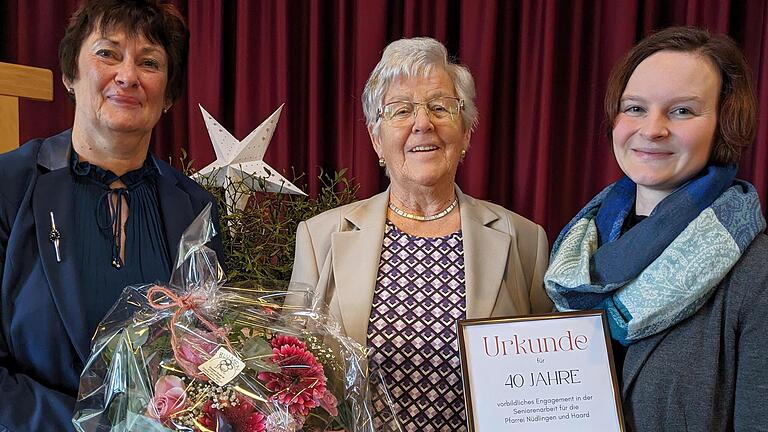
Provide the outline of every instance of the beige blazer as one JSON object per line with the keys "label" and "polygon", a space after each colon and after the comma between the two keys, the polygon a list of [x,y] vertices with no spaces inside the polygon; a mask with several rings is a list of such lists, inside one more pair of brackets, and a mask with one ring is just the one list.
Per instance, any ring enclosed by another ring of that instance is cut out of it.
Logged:
{"label": "beige blazer", "polygon": [[[315,298],[326,302],[330,313],[342,323],[346,334],[365,346],[385,228],[389,190],[367,199],[327,211],[299,224],[297,229],[295,259],[291,282],[306,284],[315,288]],[[456,187],[459,202],[464,245],[467,318],[519,315],[552,311],[552,303],[543,291],[543,276],[548,264],[548,246],[545,232],[540,226],[500,206],[465,195]]]}

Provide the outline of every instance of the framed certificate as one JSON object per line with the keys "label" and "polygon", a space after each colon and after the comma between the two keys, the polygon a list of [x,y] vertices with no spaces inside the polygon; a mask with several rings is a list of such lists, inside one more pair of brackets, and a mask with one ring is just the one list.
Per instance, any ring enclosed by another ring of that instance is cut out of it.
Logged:
{"label": "framed certificate", "polygon": [[603,311],[584,311],[505,318],[458,320],[457,327],[463,375],[468,428],[470,432],[527,431],[583,431],[624,432],[624,425],[606,318]]}

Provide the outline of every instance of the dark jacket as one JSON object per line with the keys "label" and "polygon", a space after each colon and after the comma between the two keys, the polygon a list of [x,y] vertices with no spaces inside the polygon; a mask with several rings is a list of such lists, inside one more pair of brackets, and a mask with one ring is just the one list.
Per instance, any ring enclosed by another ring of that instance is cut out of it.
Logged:
{"label": "dark jacket", "polygon": [[625,420],[631,432],[671,432],[768,431],[768,349],[768,237],[761,233],[745,251],[741,258],[721,283],[707,303],[692,316],[669,329],[631,345],[628,350],[623,368],[623,385],[622,394]]}
{"label": "dark jacket", "polygon": [[[61,431],[72,430],[71,418],[79,383],[79,375],[89,354],[91,334],[87,333],[72,248],[75,243],[66,237],[75,230],[69,157],[71,145],[71,130],[52,137],[33,140],[14,151],[0,155],[0,432]],[[157,185],[162,217],[171,260],[175,261],[180,236],[194,218],[213,198],[207,191],[167,164],[154,158],[161,172]],[[57,228],[61,235],[60,248],[61,262],[57,262],[54,247],[49,238],[51,227],[50,211],[54,213]],[[224,254],[218,235],[211,244],[221,260]],[[214,218],[218,221],[215,203]]]}

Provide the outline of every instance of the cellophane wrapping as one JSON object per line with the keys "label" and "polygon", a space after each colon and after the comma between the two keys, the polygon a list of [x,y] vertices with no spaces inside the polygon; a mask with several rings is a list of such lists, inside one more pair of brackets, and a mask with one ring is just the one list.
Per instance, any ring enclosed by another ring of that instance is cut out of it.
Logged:
{"label": "cellophane wrapping", "polygon": [[380,386],[381,379],[370,379],[368,359],[364,347],[342,334],[339,324],[312,305],[310,289],[279,290],[261,287],[237,288],[224,286],[222,272],[214,252],[204,245],[216,234],[208,207],[190,226],[181,239],[178,259],[168,286],[148,285],[126,287],[93,336],[91,353],[82,373],[73,422],[77,431],[97,432],[116,431],[200,431],[231,432],[350,431],[398,430],[390,405],[386,413],[378,413],[377,427],[373,425],[372,398],[387,402],[386,390]]}

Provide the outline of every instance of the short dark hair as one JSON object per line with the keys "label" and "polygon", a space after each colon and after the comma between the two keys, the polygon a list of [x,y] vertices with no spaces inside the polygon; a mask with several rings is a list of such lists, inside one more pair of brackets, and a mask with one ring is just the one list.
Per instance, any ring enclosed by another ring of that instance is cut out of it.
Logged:
{"label": "short dark hair", "polygon": [[642,40],[614,67],[609,78],[604,103],[609,141],[612,142],[612,131],[616,118],[619,114],[621,97],[632,74],[639,64],[654,53],[661,51],[676,51],[697,54],[709,59],[719,72],[722,82],[719,94],[718,107],[718,125],[710,162],[720,165],[737,163],[743,151],[751,142],[755,135],[757,118],[757,104],[751,72],[741,51],[732,39],[724,35],[711,35],[707,30],[691,27],[671,27],[660,31]]}
{"label": "short dark hair", "polygon": [[78,58],[82,44],[92,32],[98,29],[104,34],[111,29],[120,28],[132,37],[142,36],[151,42],[164,47],[168,60],[168,78],[165,95],[167,101],[175,101],[183,90],[186,76],[187,58],[189,47],[189,32],[183,17],[174,5],[155,0],[85,0],[71,18],[59,46],[59,57],[61,70],[65,79],[72,81],[78,77]]}

